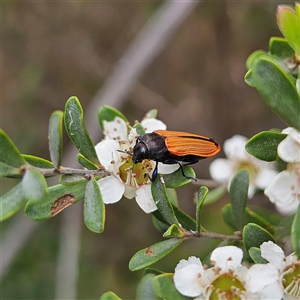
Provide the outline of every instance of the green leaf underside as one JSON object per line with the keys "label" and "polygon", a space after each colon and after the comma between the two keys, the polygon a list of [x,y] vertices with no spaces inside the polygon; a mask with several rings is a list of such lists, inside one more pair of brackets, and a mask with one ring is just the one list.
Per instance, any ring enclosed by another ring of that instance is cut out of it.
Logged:
{"label": "green leaf underside", "polygon": [[134,124],[133,128],[135,128],[137,132],[138,135],[140,136],[144,136],[146,133],[145,129],[142,125],[141,123],[138,123]]}
{"label": "green leaf underside", "polygon": [[24,159],[18,149],[12,141],[5,132],[1,129],[0,130],[0,145],[1,149],[0,154],[0,161],[17,168],[27,164],[26,160]]}
{"label": "green leaf underside", "polygon": [[21,209],[25,204],[27,200],[24,195],[22,183],[22,181],[6,193],[0,197],[0,208],[1,206],[0,213],[0,221],[7,219],[13,215]]}
{"label": "green leaf underside", "polygon": [[46,195],[47,183],[44,177],[41,173],[34,169],[27,169],[22,181],[22,183],[24,194],[26,199],[31,200],[39,200],[43,199]]}
{"label": "green leaf underside", "polygon": [[25,211],[27,217],[33,220],[42,220],[47,219],[53,217],[69,206],[80,200],[82,200],[85,194],[86,182],[80,184],[69,186],[65,186],[60,184],[47,188],[48,193],[46,197],[40,201],[35,201],[31,200],[26,204]]}
{"label": "green leaf underside", "polygon": [[291,241],[293,250],[296,254],[299,259],[300,257],[300,225],[299,227],[300,221],[300,205],[299,205],[295,216],[292,224],[291,231]]}
{"label": "green leaf underside", "polygon": [[169,200],[168,197],[165,184],[161,183],[163,182],[162,175],[158,174],[157,178],[156,179],[151,185],[151,190],[153,198],[159,211],[165,220],[171,225],[171,224],[175,224],[179,225],[178,221],[175,215],[172,205]]}
{"label": "green leaf underside", "polygon": [[160,297],[160,299],[181,300],[193,299],[191,298],[183,295],[178,292],[174,284],[173,279],[173,274],[171,273],[167,273],[165,274],[159,275],[154,278],[153,279],[153,284],[156,295]]}
{"label": "green leaf underside", "polygon": [[60,177],[60,184],[67,185],[72,185],[79,184],[87,180],[83,177],[79,175],[78,175],[65,174]]}
{"label": "green leaf underside", "polygon": [[15,177],[20,178],[22,173],[23,173],[21,169],[19,168],[14,167],[3,162],[0,162],[0,176],[3,177]]}
{"label": "green leaf underside", "polygon": [[89,180],[86,186],[86,191],[84,199],[84,222],[88,229],[92,231],[97,233],[101,233],[104,229],[105,219],[105,206],[103,202],[102,197],[99,186],[95,178],[91,178],[93,179]]}
{"label": "green leaf underside", "polygon": [[243,238],[244,244],[247,250],[248,250],[252,247],[254,247],[259,248],[260,246],[263,242],[272,241],[275,243],[275,241],[272,235],[267,231],[258,225],[253,223],[248,223],[248,224],[244,226],[243,233]]}
{"label": "green leaf underside", "polygon": [[201,186],[198,192],[197,206],[196,209],[196,228],[197,232],[201,232],[201,213],[203,204],[209,191],[207,187],[203,186]]}
{"label": "green leaf underside", "polygon": [[300,120],[299,116],[300,110],[300,97],[293,83],[283,70],[270,58],[263,57],[256,60],[252,65],[252,74],[254,83],[256,88],[266,102],[274,112],[290,126],[300,130]]}
{"label": "green leaf underside", "polygon": [[168,239],[143,249],[137,252],[131,259],[129,263],[129,268],[131,271],[135,271],[146,267],[156,262],[165,256],[173,250],[182,243],[183,239],[179,239],[176,238],[172,239]]}
{"label": "green leaf underside", "polygon": [[61,111],[56,111],[54,112],[53,112],[50,118],[49,125],[49,147],[51,160],[56,168],[58,169],[59,168],[61,164],[62,146],[62,132],[63,116],[63,112]]}
{"label": "green leaf underside", "polygon": [[122,119],[126,122],[128,122],[127,118],[119,111],[113,107],[105,105],[100,108],[98,112],[98,120],[101,127],[102,131],[104,130],[104,121],[108,121],[109,122],[114,121],[116,117],[120,117]]}
{"label": "green leaf underside", "polygon": [[233,218],[235,223],[235,227],[239,230],[240,230],[244,227],[245,211],[246,205],[248,198],[249,176],[248,171],[244,170],[239,171],[234,177],[231,182],[230,189],[230,198],[232,213]]}
{"label": "green leaf underside", "polygon": [[67,102],[65,108],[64,118],[66,130],[70,138],[76,147],[82,155],[92,162],[101,167],[101,165],[98,159],[94,145],[87,131],[84,123],[83,112],[81,105],[79,101],[76,97],[70,97]]}
{"label": "green leaf underside", "polygon": [[279,144],[279,143],[288,135],[277,132],[264,131],[257,134],[247,141],[245,148],[247,152],[259,159],[262,160],[270,162],[271,161],[275,161],[277,157],[277,148]]}
{"label": "green leaf underside", "polygon": [[277,57],[281,59],[290,58],[292,58],[294,54],[294,50],[291,47],[286,39],[277,37],[272,37],[269,42],[269,50],[270,54]]}

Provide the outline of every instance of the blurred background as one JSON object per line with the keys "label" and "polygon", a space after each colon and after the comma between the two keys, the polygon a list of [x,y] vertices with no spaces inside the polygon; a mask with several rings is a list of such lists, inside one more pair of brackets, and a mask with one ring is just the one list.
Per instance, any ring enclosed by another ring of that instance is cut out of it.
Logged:
{"label": "blurred background", "polygon": [[[71,2],[49,1],[44,2],[2,2],[2,51],[1,126],[23,153],[35,155],[49,159],[47,134],[49,117],[54,110],[64,110],[65,101],[72,95],[79,97],[85,112],[87,126],[96,144],[101,138],[101,130],[97,123],[97,109],[104,104],[113,105],[124,113],[131,122],[142,119],[146,112],[153,108],[158,108],[158,118],[164,121],[170,130],[188,131],[212,137],[221,144],[236,133],[249,137],[262,130],[286,127],[267,107],[257,92],[246,85],[243,78],[246,72],[245,61],[252,52],[259,49],[267,51],[270,36],[281,36],[276,23],[276,1],[260,2],[255,1],[239,2],[224,1],[186,2],[143,1],[125,2],[81,1]],[[101,235],[90,232],[83,224],[82,201],[64,211],[53,219],[42,222],[29,221],[22,211],[1,224],[2,263],[1,268],[1,299],[98,299],[106,290],[112,290],[124,299],[134,299],[136,286],[143,272],[130,272],[127,264],[136,251],[162,240],[162,234],[153,227],[150,215],[145,215],[133,200],[125,199],[114,205],[107,205],[106,229]],[[219,241],[196,239],[187,242],[152,267],[171,273],[180,259],[193,255],[204,258]],[[218,202],[204,208],[204,225],[212,231],[232,234],[231,229],[222,222],[221,209],[228,201],[227,194]],[[178,189],[180,207],[194,217],[193,196],[200,186],[192,184]],[[76,153],[65,137],[64,165],[76,166]],[[199,162],[194,168],[198,178],[209,179],[208,167],[212,159]],[[15,180],[1,179],[1,195],[15,185]],[[269,203],[263,196],[251,201],[265,206]],[[224,156],[222,151],[217,157]]]}

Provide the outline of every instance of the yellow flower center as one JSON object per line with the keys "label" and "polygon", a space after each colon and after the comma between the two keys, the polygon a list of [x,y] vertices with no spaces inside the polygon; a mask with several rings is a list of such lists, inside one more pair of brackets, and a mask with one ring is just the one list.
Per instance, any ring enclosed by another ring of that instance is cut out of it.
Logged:
{"label": "yellow flower center", "polygon": [[[127,156],[129,157],[124,158],[124,162],[119,169],[119,175],[123,182],[128,183],[128,177],[129,176],[135,179],[136,182],[138,186],[142,185],[147,183],[149,179],[148,175],[151,171],[152,169],[152,165],[150,161],[149,160],[145,160],[141,163],[133,164],[131,156]],[[132,181],[133,180],[129,180],[131,183]]]}
{"label": "yellow flower center", "polygon": [[291,296],[295,297],[295,299],[299,299],[300,297],[300,261],[295,262],[286,268],[282,275],[282,284],[285,290],[285,293]]}
{"label": "yellow flower center", "polygon": [[245,299],[245,288],[243,284],[237,277],[232,274],[228,273],[223,273],[225,274],[222,274],[218,277],[211,283],[210,290],[211,291],[209,299],[212,300],[226,300],[236,300]]}

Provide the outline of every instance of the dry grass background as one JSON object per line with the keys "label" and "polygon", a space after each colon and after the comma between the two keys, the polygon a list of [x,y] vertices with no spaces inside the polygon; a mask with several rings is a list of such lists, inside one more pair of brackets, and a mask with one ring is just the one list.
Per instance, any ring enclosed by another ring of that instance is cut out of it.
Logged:
{"label": "dry grass background", "polygon": [[[88,107],[90,101],[107,80],[128,46],[135,38],[145,24],[161,6],[163,2],[141,1],[80,1],[57,1],[33,2],[2,2],[2,52],[1,125],[23,153],[29,153],[49,159],[47,140],[48,121],[51,113],[57,109],[63,110],[66,100],[72,95],[78,96],[84,109]],[[158,118],[164,121],[169,129],[188,131],[210,136],[222,143],[236,133],[250,137],[259,131],[276,127],[283,128],[283,124],[265,105],[257,92],[244,84],[245,61],[254,50],[262,49],[267,51],[269,38],[273,36],[281,36],[276,24],[275,14],[277,2],[244,2],[228,1],[214,2],[206,1],[197,5],[179,27],[160,53],[142,73],[129,94],[125,95],[119,109],[132,121],[142,118],[149,109],[157,108],[159,112]],[[145,216],[133,201],[124,200],[115,205],[107,207],[107,223],[105,232],[99,235],[89,232],[83,225],[81,232],[77,299],[97,299],[106,290],[111,289],[125,299],[134,299],[136,285],[143,272],[130,273],[127,262],[136,251],[162,239],[161,234],[152,227],[150,216]],[[59,216],[54,219],[40,223],[13,260],[2,282],[2,299],[53,299],[55,295],[55,283],[57,257],[62,220]],[[153,267],[172,272],[178,260],[192,254],[203,257],[208,254],[214,242],[206,240],[193,240]],[[223,201],[205,208],[204,222],[209,229],[222,231],[224,227],[220,213],[221,207],[229,200],[225,196]],[[198,186],[190,185],[179,190],[180,206],[191,214],[195,213],[192,198]],[[208,168],[210,161],[206,160],[194,166],[199,178],[209,178]],[[26,219],[20,212],[1,226],[4,237],[17,219]],[[11,180],[3,180],[1,185],[3,193],[12,185]],[[96,110],[93,117],[97,118]]]}

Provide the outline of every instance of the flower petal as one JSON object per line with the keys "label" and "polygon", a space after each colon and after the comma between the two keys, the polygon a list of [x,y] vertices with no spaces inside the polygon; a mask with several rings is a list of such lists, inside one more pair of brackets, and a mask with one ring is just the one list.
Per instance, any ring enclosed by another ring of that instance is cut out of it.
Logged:
{"label": "flower petal", "polygon": [[248,160],[250,155],[246,152],[245,147],[245,145],[248,139],[246,137],[239,135],[235,135],[231,138],[225,141],[223,146],[224,152],[229,159],[244,161],[242,160]]}
{"label": "flower petal", "polygon": [[284,133],[288,133],[288,135],[278,146],[278,156],[286,162],[294,163],[296,162],[300,162],[300,132],[299,132],[293,128],[287,128]]}
{"label": "flower petal", "polygon": [[260,246],[261,252],[261,256],[270,262],[276,268],[279,270],[281,270],[283,266],[283,260],[285,257],[283,250],[277,245],[271,241],[267,241],[269,242],[265,242]]}
{"label": "flower petal", "polygon": [[247,280],[247,285],[249,290],[253,293],[261,291],[263,289],[269,285],[275,282],[279,279],[279,274],[277,269],[271,264],[256,264],[252,266],[251,266],[249,270],[248,269]]}
{"label": "flower petal", "polygon": [[104,132],[106,139],[116,140],[120,141],[127,141],[128,134],[127,130],[127,126],[125,121],[119,117],[116,117],[114,121],[109,121],[111,122],[105,121],[103,122],[104,126]]}
{"label": "flower petal", "polygon": [[176,270],[173,278],[176,289],[183,295],[187,296],[192,297],[200,296],[205,290],[208,285],[208,280],[206,279],[202,265],[196,264],[189,264],[182,268]]}
{"label": "flower petal", "polygon": [[239,248],[235,246],[223,246],[225,247],[220,247],[215,249],[212,253],[210,259],[216,263],[215,266],[221,268],[222,270],[223,271],[227,271],[229,269],[234,269],[240,266],[243,256],[243,251]]}
{"label": "flower petal", "polygon": [[[170,174],[176,171],[179,167],[179,165],[177,164],[170,164],[172,165],[168,164],[158,163],[158,173],[163,174]],[[155,165],[154,166],[155,168]]]}
{"label": "flower petal", "polygon": [[262,163],[258,173],[255,179],[255,184],[258,188],[262,190],[266,188],[271,182],[273,179],[278,173],[277,171],[271,168],[272,166],[272,164],[267,163],[263,164],[263,162],[260,163]]}
{"label": "flower petal", "polygon": [[119,160],[119,155],[117,151],[118,150],[120,149],[119,144],[117,141],[113,140],[103,140],[95,146],[95,149],[98,157],[101,163],[104,167],[108,169],[108,168],[111,164],[112,161],[116,161]]}
{"label": "flower petal", "polygon": [[167,127],[166,124],[161,121],[154,118],[145,118],[141,123],[142,125],[145,129],[146,133],[149,133],[154,131],[155,130],[166,130]]}
{"label": "flower petal", "polygon": [[191,264],[193,264],[202,266],[201,260],[198,258],[194,256],[191,256],[187,259],[189,260],[182,259],[180,260],[175,269],[175,272]]}
{"label": "flower petal", "polygon": [[125,187],[123,183],[117,178],[113,176],[108,176],[110,177],[101,178],[98,182],[103,199],[104,204],[111,204],[119,201],[122,197],[124,193],[125,189]]}
{"label": "flower petal", "polygon": [[234,174],[234,165],[230,160],[222,158],[217,158],[219,159],[216,159],[210,164],[209,169],[210,174],[212,178],[213,179],[218,182],[229,182],[233,176]]}
{"label": "flower petal", "polygon": [[139,187],[136,191],[136,200],[138,204],[142,209],[144,212],[149,213],[153,212],[153,211],[157,210],[157,208],[152,196],[151,189],[151,185],[149,184],[147,185],[143,185]]}
{"label": "flower petal", "polygon": [[300,188],[298,175],[294,172],[290,172],[285,170],[280,173],[276,175],[272,182],[267,187],[264,192],[266,196],[270,199],[270,201],[276,204],[276,206],[282,207],[295,206],[295,202],[299,203],[299,194]]}

